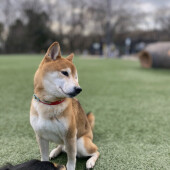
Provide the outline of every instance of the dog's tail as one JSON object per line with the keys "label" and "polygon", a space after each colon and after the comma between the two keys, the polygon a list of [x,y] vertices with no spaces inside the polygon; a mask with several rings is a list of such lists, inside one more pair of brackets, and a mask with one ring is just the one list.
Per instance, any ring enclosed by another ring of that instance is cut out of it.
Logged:
{"label": "dog's tail", "polygon": [[95,117],[92,112],[88,112],[87,114],[87,118],[92,129],[93,130],[95,123]]}

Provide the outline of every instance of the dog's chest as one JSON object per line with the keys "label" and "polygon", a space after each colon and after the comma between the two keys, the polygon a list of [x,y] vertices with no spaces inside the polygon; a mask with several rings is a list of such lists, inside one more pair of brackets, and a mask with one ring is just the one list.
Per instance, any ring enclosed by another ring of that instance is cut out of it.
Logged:
{"label": "dog's chest", "polygon": [[30,120],[32,126],[35,132],[41,137],[50,141],[54,142],[58,144],[62,144],[63,143],[63,139],[68,129],[68,126],[67,119],[63,117],[59,119],[58,119],[55,117],[63,111],[63,106],[57,108],[48,106],[47,107],[41,104],[40,106],[39,103],[33,103],[33,105],[36,110],[38,114],[39,115],[31,115]]}

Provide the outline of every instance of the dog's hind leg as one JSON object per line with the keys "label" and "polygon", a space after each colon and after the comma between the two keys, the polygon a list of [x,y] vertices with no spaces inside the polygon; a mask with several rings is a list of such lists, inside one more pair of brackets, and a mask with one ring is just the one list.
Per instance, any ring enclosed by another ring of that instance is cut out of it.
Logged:
{"label": "dog's hind leg", "polygon": [[87,160],[86,164],[86,168],[89,169],[93,168],[100,154],[98,151],[98,148],[97,147],[92,141],[89,137],[85,136],[82,136],[84,137],[79,138],[77,142],[77,156],[83,157],[86,156],[84,157],[88,156],[92,156]]}
{"label": "dog's hind leg", "polygon": [[89,169],[93,168],[100,154],[98,151],[94,153],[93,153],[91,158],[88,159],[86,163],[86,168]]}
{"label": "dog's hind leg", "polygon": [[56,157],[61,153],[63,149],[63,145],[58,145],[57,148],[53,149],[50,153],[49,158],[52,159]]}

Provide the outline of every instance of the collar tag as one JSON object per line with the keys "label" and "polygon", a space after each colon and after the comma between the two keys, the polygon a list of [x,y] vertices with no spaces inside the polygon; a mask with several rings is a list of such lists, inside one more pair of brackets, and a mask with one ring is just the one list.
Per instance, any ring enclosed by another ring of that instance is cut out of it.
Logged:
{"label": "collar tag", "polygon": [[33,98],[38,101],[40,101],[40,99],[34,94],[33,93]]}

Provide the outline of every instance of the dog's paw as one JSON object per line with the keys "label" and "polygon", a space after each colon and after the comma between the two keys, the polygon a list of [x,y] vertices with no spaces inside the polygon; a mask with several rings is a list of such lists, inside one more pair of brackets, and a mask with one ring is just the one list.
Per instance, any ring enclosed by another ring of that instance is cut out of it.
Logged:
{"label": "dog's paw", "polygon": [[59,153],[58,152],[57,148],[53,149],[50,153],[49,158],[51,160],[58,156]]}
{"label": "dog's paw", "polygon": [[86,162],[86,169],[88,170],[94,167],[95,163],[95,162],[92,158],[90,159]]}
{"label": "dog's paw", "polygon": [[59,145],[59,146],[51,151],[49,157],[50,160],[56,157],[62,152],[63,146]]}

